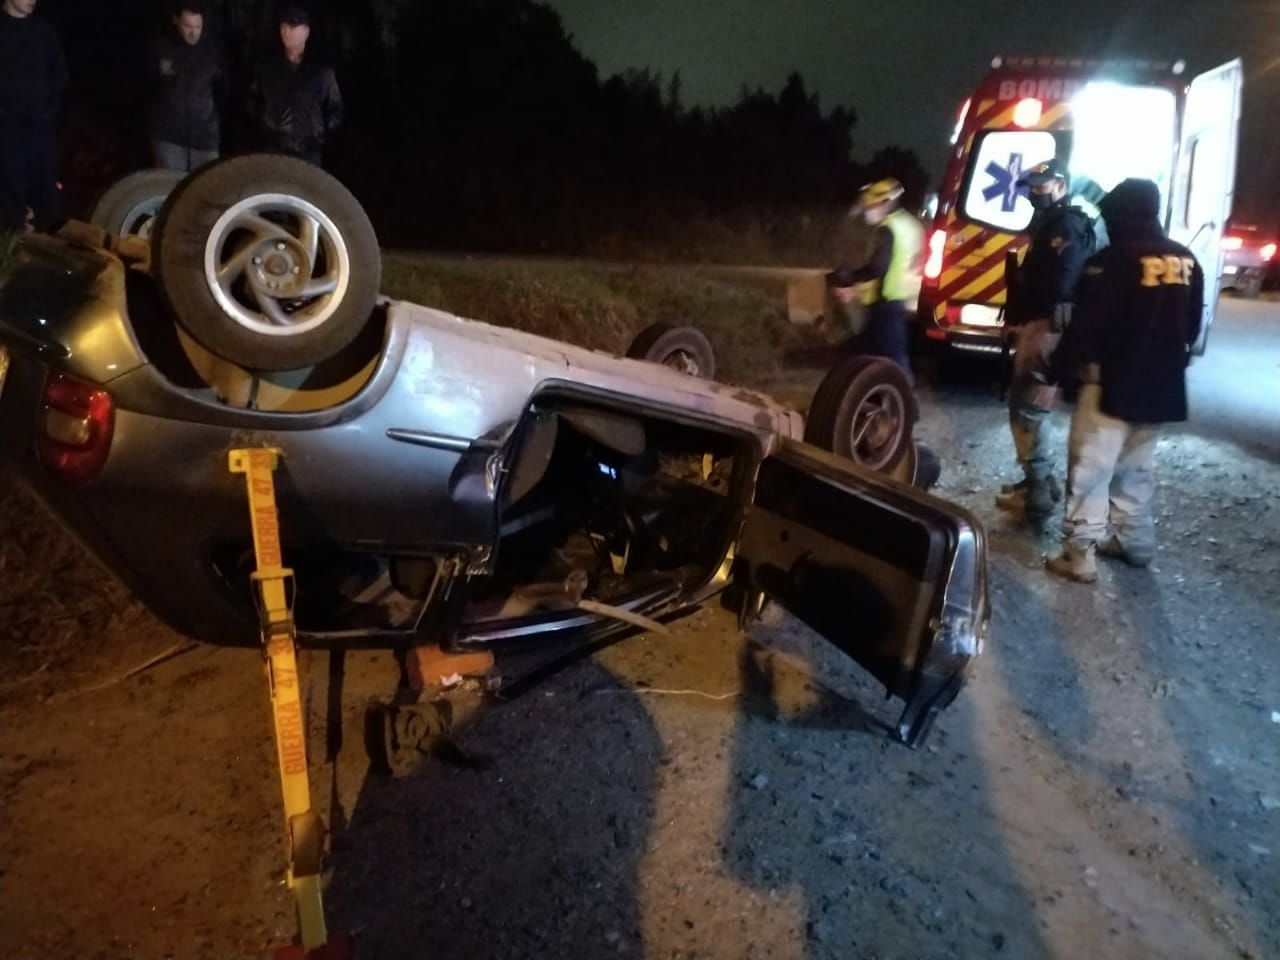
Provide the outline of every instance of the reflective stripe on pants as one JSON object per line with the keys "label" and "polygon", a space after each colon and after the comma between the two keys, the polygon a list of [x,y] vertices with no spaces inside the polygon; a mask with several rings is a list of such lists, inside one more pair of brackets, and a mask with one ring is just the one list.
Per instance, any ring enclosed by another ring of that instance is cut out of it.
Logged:
{"label": "reflective stripe on pants", "polygon": [[1107,537],[1108,520],[1125,552],[1136,558],[1149,558],[1154,550],[1154,530],[1151,507],[1154,490],[1154,461],[1159,425],[1130,423],[1107,415],[1099,408],[1101,386],[1088,383],[1081,387],[1070,429],[1068,445],[1068,480],[1063,525],[1064,541],[1083,547]]}

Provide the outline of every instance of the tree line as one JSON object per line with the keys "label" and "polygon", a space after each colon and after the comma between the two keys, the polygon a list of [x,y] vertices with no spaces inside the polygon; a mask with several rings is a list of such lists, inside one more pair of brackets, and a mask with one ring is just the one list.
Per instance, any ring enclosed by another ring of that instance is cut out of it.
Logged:
{"label": "tree line", "polygon": [[[739,236],[749,222],[766,248],[804,246],[804,234],[829,231],[861,182],[873,176],[896,175],[916,203],[927,186],[927,175],[912,152],[889,147],[860,163],[854,160],[856,113],[843,105],[825,109],[797,71],[778,92],[744,88],[736,103],[717,109],[684,104],[679,77],[639,70],[605,78],[573,44],[556,12],[532,0],[314,0],[308,5],[315,22],[310,50],[335,65],[346,105],[346,124],[330,144],[325,165],[358,195],[386,243],[452,248],[581,253],[651,250],[698,256],[698,249],[679,250],[681,230]],[[169,0],[42,0],[42,11],[60,27],[72,74],[64,169],[69,202],[82,207],[112,178],[145,164],[146,49],[150,36],[168,22]],[[276,38],[270,0],[204,0],[207,26],[221,49],[232,85],[223,111],[224,153],[253,147],[243,99],[254,58]]]}

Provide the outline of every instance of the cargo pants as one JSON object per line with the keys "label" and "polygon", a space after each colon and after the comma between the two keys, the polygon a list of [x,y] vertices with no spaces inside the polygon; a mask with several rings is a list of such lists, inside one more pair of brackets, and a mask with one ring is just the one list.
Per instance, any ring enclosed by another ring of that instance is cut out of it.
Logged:
{"label": "cargo pants", "polygon": [[1131,423],[1110,416],[1100,409],[1101,387],[1097,384],[1082,385],[1071,424],[1068,445],[1068,475],[1063,524],[1064,546],[1081,550],[1106,538],[1109,526],[1127,555],[1139,561],[1150,561],[1155,549],[1152,511],[1155,454],[1160,425]]}
{"label": "cargo pants", "polygon": [[1009,389],[1009,421],[1016,456],[1029,487],[1041,487],[1047,483],[1053,471],[1053,455],[1043,427],[1051,412],[1035,402],[1036,389],[1041,387],[1048,372],[1050,359],[1061,338],[1050,319],[1039,319],[1027,322],[1013,330],[1015,356],[1013,373]]}

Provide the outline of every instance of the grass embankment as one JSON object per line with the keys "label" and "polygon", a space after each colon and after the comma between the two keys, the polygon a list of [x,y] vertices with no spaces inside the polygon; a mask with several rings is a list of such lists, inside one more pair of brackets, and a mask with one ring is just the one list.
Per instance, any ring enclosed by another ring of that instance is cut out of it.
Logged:
{"label": "grass embankment", "polygon": [[386,294],[493,324],[512,327],[586,347],[623,354],[636,334],[653,322],[697,326],[711,341],[718,361],[717,379],[750,385],[766,380],[780,368],[785,352],[797,343],[797,335],[786,317],[785,283],[781,279],[745,273],[729,273],[715,268],[660,265],[627,265],[551,260],[462,259],[409,254],[389,254],[384,257],[383,288]]}

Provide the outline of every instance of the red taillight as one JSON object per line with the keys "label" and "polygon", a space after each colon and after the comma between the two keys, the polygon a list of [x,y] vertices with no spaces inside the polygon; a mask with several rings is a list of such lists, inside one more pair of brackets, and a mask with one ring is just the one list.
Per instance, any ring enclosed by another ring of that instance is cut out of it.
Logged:
{"label": "red taillight", "polygon": [[1262,259],[1265,261],[1270,261],[1275,255],[1277,251],[1277,244],[1273,241],[1262,246],[1259,251]]}
{"label": "red taillight", "polygon": [[103,467],[110,447],[114,423],[114,405],[110,394],[97,385],[78,380],[62,374],[53,374],[47,382],[41,414],[40,434],[38,444],[40,458],[46,469],[71,484],[84,484],[93,479]]}
{"label": "red taillight", "polygon": [[942,272],[943,264],[943,256],[947,238],[946,230],[938,229],[933,231],[928,240],[928,255],[923,272],[925,279],[936,281]]}
{"label": "red taillight", "polygon": [[1236,236],[1225,236],[1222,240],[1222,249],[1228,251],[1240,249],[1243,245],[1243,238]]}

